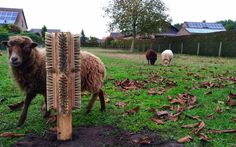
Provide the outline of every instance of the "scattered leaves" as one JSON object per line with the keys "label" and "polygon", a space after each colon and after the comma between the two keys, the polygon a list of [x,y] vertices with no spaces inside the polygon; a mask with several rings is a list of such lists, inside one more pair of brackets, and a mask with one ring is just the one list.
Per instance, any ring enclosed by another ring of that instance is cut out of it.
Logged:
{"label": "scattered leaves", "polygon": [[16,137],[22,137],[26,135],[24,134],[19,134],[11,132],[3,132],[5,133],[1,133],[0,136],[1,137],[11,137],[9,138]]}
{"label": "scattered leaves", "polygon": [[127,104],[124,102],[117,102],[116,101],[115,106],[120,107],[125,107]]}
{"label": "scattered leaves", "polygon": [[135,134],[136,135],[132,135],[131,138],[130,138],[133,143],[138,144],[146,144],[146,145],[151,143],[152,141],[152,140],[149,136],[145,135]]}
{"label": "scattered leaves", "polygon": [[46,124],[52,124],[52,123],[57,121],[57,115],[53,115],[47,120]]}
{"label": "scattered leaves", "polygon": [[182,143],[187,143],[192,141],[193,140],[191,136],[188,135],[188,136],[183,137],[177,140],[177,142]]}
{"label": "scattered leaves", "polygon": [[224,130],[209,130],[208,133],[212,134],[216,134],[229,133],[236,133],[236,129],[228,129]]}
{"label": "scattered leaves", "polygon": [[132,109],[127,111],[128,114],[131,115],[136,113],[140,110],[140,106],[136,106],[136,107]]}
{"label": "scattered leaves", "polygon": [[148,92],[149,95],[155,95],[156,93],[156,89],[154,88],[150,88]]}
{"label": "scattered leaves", "polygon": [[155,118],[151,118],[152,121],[159,125],[165,124],[164,123],[164,121],[160,119]]}
{"label": "scattered leaves", "polygon": [[198,137],[200,138],[198,139],[204,141],[209,142],[210,140],[207,136],[207,135],[203,133],[199,133]]}

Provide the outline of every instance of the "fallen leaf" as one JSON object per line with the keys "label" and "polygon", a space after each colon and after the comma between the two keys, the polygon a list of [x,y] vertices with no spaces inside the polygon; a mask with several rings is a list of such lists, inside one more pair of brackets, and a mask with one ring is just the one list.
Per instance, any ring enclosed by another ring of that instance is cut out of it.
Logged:
{"label": "fallen leaf", "polygon": [[154,88],[150,88],[148,92],[149,95],[153,95],[156,94],[156,89]]}
{"label": "fallen leaf", "polygon": [[164,121],[160,119],[155,118],[151,118],[152,121],[159,125],[165,124],[164,123]]}
{"label": "fallen leaf", "polygon": [[152,140],[149,136],[146,135],[136,134],[134,135],[132,135],[131,138],[130,138],[133,143],[138,144],[149,144],[153,141]]}
{"label": "fallen leaf", "polygon": [[235,101],[231,98],[230,97],[227,101],[227,105],[231,107],[234,106],[236,106],[236,101]]}
{"label": "fallen leaf", "polygon": [[24,101],[23,101],[13,104],[7,106],[12,110],[14,110],[22,108],[24,104]]}
{"label": "fallen leaf", "polygon": [[197,127],[199,123],[193,123],[195,124],[190,124],[182,126],[182,128],[193,128]]}
{"label": "fallen leaf", "polygon": [[155,114],[159,117],[165,115],[169,115],[169,112],[167,111],[159,111]]}
{"label": "fallen leaf", "polygon": [[230,92],[230,94],[228,96],[229,98],[234,99],[236,98],[236,94],[234,94]]}
{"label": "fallen leaf", "polygon": [[11,132],[3,132],[5,133],[1,133],[0,136],[1,137],[22,137],[26,135],[24,134],[19,134]]}
{"label": "fallen leaf", "polygon": [[197,128],[192,131],[194,134],[198,134],[200,130],[201,131],[205,126],[205,123],[202,121],[201,120],[198,124]]}
{"label": "fallen leaf", "polygon": [[218,106],[216,108],[216,112],[219,113],[223,113],[224,112],[223,109]]}
{"label": "fallen leaf", "polygon": [[156,112],[156,109],[152,107],[151,107],[147,109],[147,111],[152,112]]}
{"label": "fallen leaf", "polygon": [[167,96],[168,100],[174,99],[173,98],[173,97],[169,95]]}
{"label": "fallen leaf", "polygon": [[204,93],[206,95],[212,94],[212,91],[211,90]]}
{"label": "fallen leaf", "polygon": [[132,109],[127,111],[128,114],[133,114],[137,113],[140,109],[140,106],[136,106],[136,107]]}
{"label": "fallen leaf", "polygon": [[211,140],[207,137],[208,136],[203,133],[199,133],[198,137],[199,137],[200,140],[208,142],[209,141]]}
{"label": "fallen leaf", "polygon": [[193,140],[191,136],[188,135],[188,136],[183,137],[177,140],[177,142],[182,143],[187,143],[192,141]]}
{"label": "fallen leaf", "polygon": [[57,119],[57,115],[53,115],[47,120],[46,124],[52,124],[54,121],[55,123]]}
{"label": "fallen leaf", "polygon": [[212,134],[216,134],[229,133],[236,133],[236,129],[228,129],[224,130],[209,130],[208,133]]}
{"label": "fallen leaf", "polygon": [[214,113],[212,113],[208,115],[205,117],[208,119],[213,119],[214,117]]}
{"label": "fallen leaf", "polygon": [[126,104],[125,102],[117,102],[116,101],[115,106],[119,107],[123,107],[127,105]]}
{"label": "fallen leaf", "polygon": [[105,103],[109,103],[111,100],[108,98],[106,98],[105,101]]}

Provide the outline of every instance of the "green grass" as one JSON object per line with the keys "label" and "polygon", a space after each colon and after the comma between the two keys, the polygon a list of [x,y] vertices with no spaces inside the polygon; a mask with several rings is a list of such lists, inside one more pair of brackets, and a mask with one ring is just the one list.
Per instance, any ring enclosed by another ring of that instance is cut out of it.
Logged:
{"label": "green grass", "polygon": [[[107,70],[104,90],[107,98],[111,100],[106,106],[106,110],[103,114],[99,110],[100,106],[98,100],[95,104],[90,114],[86,115],[83,113],[91,95],[82,96],[82,109],[73,111],[73,127],[93,125],[104,125],[108,124],[117,126],[121,129],[134,132],[139,132],[144,130],[148,130],[161,133],[164,137],[176,140],[184,136],[189,135],[193,137],[193,141],[184,145],[186,146],[236,146],[236,138],[235,134],[208,134],[208,129],[215,129],[219,130],[228,129],[236,129],[236,124],[231,120],[236,117],[236,107],[229,108],[225,102],[229,92],[236,93],[236,84],[227,80],[223,80],[219,82],[219,76],[225,77],[232,77],[236,78],[236,58],[230,58],[201,57],[185,55],[175,55],[170,67],[163,67],[161,64],[160,55],[159,53],[157,63],[153,66],[147,65],[144,54],[132,54],[127,51],[94,49],[85,48],[83,49],[94,53],[101,58],[105,65]],[[24,126],[19,129],[15,127],[17,123],[20,111],[11,111],[8,107],[8,105],[24,100],[23,93],[19,91],[12,78],[7,62],[7,56],[5,52],[0,58],[0,99],[5,98],[6,100],[0,103],[0,133],[6,132],[25,133],[35,133],[39,135],[43,135],[46,129],[52,127],[46,124],[47,120],[43,119],[40,110],[43,99],[41,95],[33,100],[29,110],[28,117]],[[155,114],[147,109],[154,108],[161,111],[162,106],[170,104],[167,98],[168,94],[174,97],[185,92],[188,92],[197,97],[197,102],[199,106],[193,109],[185,111],[176,122],[168,121],[163,125],[157,125],[149,119]],[[150,80],[150,74],[159,75],[155,78],[151,78],[155,81],[158,81],[158,76],[177,83],[177,87],[166,87],[166,92],[161,95],[148,95],[149,88],[156,88],[157,90],[165,85],[163,82],[148,82],[144,88],[125,91],[116,86],[114,81],[121,81],[127,79],[138,81],[142,83],[146,80]],[[191,129],[184,129],[180,126],[187,124],[196,123],[197,121],[184,116],[184,114],[192,116],[198,116],[204,121],[206,125],[203,131],[212,141],[206,143],[199,140],[197,136],[191,133]],[[209,88],[211,89],[201,88],[195,89],[191,87],[200,86],[200,83],[208,81],[224,84],[222,88]],[[16,138],[10,139],[0,137],[0,146],[9,146],[22,138]],[[140,111],[133,115],[124,115],[124,112],[140,105]],[[114,104],[121,101],[130,104],[120,109]],[[214,112],[214,119],[209,120],[205,117]],[[221,113],[216,113],[216,107],[219,107],[225,111]],[[204,93],[211,90],[212,94],[205,95]]]}

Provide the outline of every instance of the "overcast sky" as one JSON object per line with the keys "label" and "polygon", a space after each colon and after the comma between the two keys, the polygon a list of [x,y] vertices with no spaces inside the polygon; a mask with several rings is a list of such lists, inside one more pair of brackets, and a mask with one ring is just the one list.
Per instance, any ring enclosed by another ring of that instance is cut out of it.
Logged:
{"label": "overcast sky", "polygon": [[[110,32],[107,32],[107,20],[103,18],[104,12],[101,8],[106,5],[107,0],[0,0],[0,7],[23,8],[29,29],[34,28],[42,28],[43,24],[49,29],[60,29],[63,31],[69,31],[73,33],[81,33],[82,28],[83,29],[87,37],[94,36],[100,38],[107,36]],[[236,1],[234,0],[163,0],[169,9],[168,14],[172,17],[173,23],[181,23],[185,21],[200,21],[205,20],[208,22],[213,22],[221,20],[229,19],[236,20],[235,12],[234,14]]]}

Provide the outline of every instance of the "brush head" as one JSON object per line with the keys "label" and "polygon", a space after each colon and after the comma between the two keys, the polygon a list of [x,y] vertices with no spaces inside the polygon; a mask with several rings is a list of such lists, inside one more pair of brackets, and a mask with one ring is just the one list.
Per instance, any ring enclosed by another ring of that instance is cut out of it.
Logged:
{"label": "brush head", "polygon": [[74,37],[71,33],[67,32],[65,33],[51,33],[53,34],[46,33],[45,37],[46,53],[46,58],[47,80],[47,108],[48,110],[52,108],[60,110],[63,114],[68,114],[71,110],[72,107],[80,108],[81,102],[80,98],[81,94],[81,90],[80,67],[80,39],[79,35],[74,35]]}

